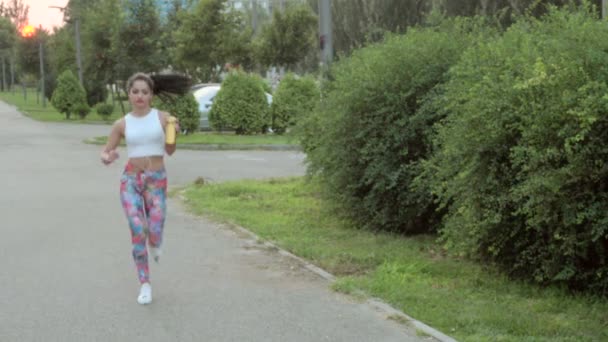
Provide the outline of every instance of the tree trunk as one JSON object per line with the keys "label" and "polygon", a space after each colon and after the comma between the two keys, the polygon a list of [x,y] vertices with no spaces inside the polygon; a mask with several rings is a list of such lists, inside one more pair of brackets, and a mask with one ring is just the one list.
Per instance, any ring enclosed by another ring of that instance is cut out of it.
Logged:
{"label": "tree trunk", "polygon": [[7,87],[6,74],[6,60],[4,56],[2,58],[2,91],[6,91]]}
{"label": "tree trunk", "polygon": [[519,1],[515,0],[508,0],[509,3],[513,11],[517,14],[521,14],[520,4]]}
{"label": "tree trunk", "polygon": [[9,87],[13,90],[14,93],[14,89],[13,85],[15,84],[15,72],[14,63],[14,59],[12,56],[10,59],[10,64],[11,82]]}
{"label": "tree trunk", "polygon": [[115,106],[116,106],[116,101],[114,87],[115,86],[112,82],[110,85],[110,93],[112,101],[112,105]]}
{"label": "tree trunk", "polygon": [[480,13],[482,16],[486,16],[488,12],[488,8],[489,0],[481,0],[481,6]]}
{"label": "tree trunk", "polygon": [[[123,101],[121,96],[119,92],[118,96],[118,100],[120,104],[121,110],[123,115],[126,115],[126,111],[125,110]],[[114,81],[113,84],[116,84]]]}

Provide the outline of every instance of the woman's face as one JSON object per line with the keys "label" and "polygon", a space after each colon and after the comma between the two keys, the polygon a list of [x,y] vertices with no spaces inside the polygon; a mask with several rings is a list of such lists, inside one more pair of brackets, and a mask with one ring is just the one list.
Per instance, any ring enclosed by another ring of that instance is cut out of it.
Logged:
{"label": "woman's face", "polygon": [[136,80],[130,89],[129,94],[129,100],[133,108],[141,109],[145,109],[149,107],[151,103],[152,99],[152,93],[150,88],[146,82],[142,80]]}

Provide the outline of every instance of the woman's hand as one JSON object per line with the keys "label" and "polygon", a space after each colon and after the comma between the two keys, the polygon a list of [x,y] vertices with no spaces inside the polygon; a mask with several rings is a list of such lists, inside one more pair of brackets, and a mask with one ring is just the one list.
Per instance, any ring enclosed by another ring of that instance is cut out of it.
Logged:
{"label": "woman's hand", "polygon": [[100,156],[101,160],[104,165],[108,165],[120,157],[116,150],[121,140],[124,135],[125,126],[125,122],[124,118],[117,120],[113,125],[105,147],[103,148]]}
{"label": "woman's hand", "polygon": [[102,151],[101,156],[101,160],[104,165],[108,165],[110,164],[119,158],[119,155],[117,151],[116,150],[112,150],[110,151]]}

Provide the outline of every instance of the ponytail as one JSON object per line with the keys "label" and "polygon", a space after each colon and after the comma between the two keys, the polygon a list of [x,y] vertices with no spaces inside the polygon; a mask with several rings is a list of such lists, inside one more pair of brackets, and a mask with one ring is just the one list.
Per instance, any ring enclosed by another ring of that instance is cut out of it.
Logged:
{"label": "ponytail", "polygon": [[155,74],[149,75],[154,84],[153,90],[154,94],[161,95],[165,94],[174,95],[184,95],[188,93],[192,85],[192,81],[191,78],[185,75],[176,73],[164,73],[160,74]]}
{"label": "ponytail", "polygon": [[127,92],[129,92],[134,82],[140,80],[146,82],[154,94],[164,98],[175,96],[179,96],[187,94],[190,90],[192,83],[191,78],[186,75],[177,73],[173,73],[147,74],[139,72],[131,76],[127,82]]}

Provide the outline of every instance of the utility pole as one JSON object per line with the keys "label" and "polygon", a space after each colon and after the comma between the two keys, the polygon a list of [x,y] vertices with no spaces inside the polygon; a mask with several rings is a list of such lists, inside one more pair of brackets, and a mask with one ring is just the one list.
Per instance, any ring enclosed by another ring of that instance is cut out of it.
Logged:
{"label": "utility pole", "polygon": [[606,19],[607,1],[608,0],[602,0],[601,5],[601,19],[605,20]]}
{"label": "utility pole", "polygon": [[5,56],[2,56],[2,91],[7,91],[6,71],[6,69],[5,62],[6,64]]}
{"label": "utility pole", "polygon": [[13,92],[14,95],[15,74],[14,64],[14,60],[12,56],[11,56],[9,60],[10,64],[10,69],[11,77],[10,88]]}
{"label": "utility pole", "polygon": [[44,60],[43,43],[41,38],[39,36],[39,51],[40,65],[41,83],[42,107],[46,107],[45,85],[45,79]]}
{"label": "utility pole", "polygon": [[330,64],[333,59],[333,42],[332,25],[331,4],[331,0],[319,0],[319,41],[321,52],[321,60],[326,68]]}
{"label": "utility pole", "polygon": [[[79,23],[79,18],[74,18],[75,32],[76,57],[77,69],[80,84],[84,87],[83,80],[83,76],[81,52],[80,32]],[[50,8],[55,8],[61,10],[65,14],[67,6],[63,7],[57,6],[47,6]]]}
{"label": "utility pole", "polygon": [[82,67],[81,50],[80,33],[79,24],[79,20],[77,17],[75,20],[75,31],[76,49],[77,67],[79,80],[80,84],[84,87],[83,80],[83,72]]}

